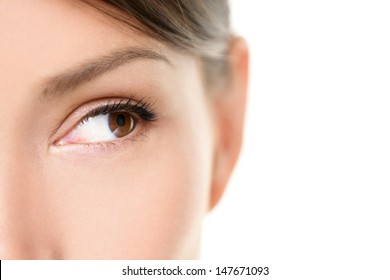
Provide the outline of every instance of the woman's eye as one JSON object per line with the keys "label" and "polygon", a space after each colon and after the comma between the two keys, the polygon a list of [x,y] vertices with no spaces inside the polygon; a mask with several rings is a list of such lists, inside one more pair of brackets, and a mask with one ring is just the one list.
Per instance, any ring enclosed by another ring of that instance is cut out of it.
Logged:
{"label": "woman's eye", "polygon": [[60,145],[73,144],[78,144],[110,141],[127,136],[135,129],[137,121],[133,114],[125,111],[120,111],[118,112],[106,113],[88,117],[82,121],[57,143]]}

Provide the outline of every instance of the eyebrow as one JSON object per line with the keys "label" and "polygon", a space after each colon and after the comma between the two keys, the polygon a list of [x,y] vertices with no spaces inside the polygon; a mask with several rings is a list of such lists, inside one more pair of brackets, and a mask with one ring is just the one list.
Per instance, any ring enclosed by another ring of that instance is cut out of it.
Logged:
{"label": "eyebrow", "polygon": [[171,65],[170,61],[163,55],[155,51],[148,49],[130,47],[124,48],[126,49],[117,50],[96,59],[90,60],[80,66],[75,67],[75,68],[55,76],[47,79],[44,83],[42,94],[44,98],[54,97],[75,89],[80,86],[126,63],[139,59],[163,61]]}

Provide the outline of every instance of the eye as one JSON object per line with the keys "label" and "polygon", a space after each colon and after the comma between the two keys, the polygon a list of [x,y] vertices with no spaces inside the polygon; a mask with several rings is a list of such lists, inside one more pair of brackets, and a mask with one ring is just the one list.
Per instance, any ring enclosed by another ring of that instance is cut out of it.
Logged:
{"label": "eye", "polygon": [[142,121],[151,121],[155,119],[155,114],[148,108],[150,104],[141,102],[135,102],[131,98],[131,100],[109,103],[99,106],[88,113],[68,133],[57,142],[57,145],[82,144],[113,141],[130,135]]}

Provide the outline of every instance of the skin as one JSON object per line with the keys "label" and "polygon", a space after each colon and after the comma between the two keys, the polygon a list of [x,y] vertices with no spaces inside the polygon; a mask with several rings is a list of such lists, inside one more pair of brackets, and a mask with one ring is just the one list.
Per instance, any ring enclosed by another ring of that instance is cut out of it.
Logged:
{"label": "skin", "polygon": [[[227,86],[210,89],[204,86],[199,59],[192,55],[176,50],[142,34],[118,26],[113,20],[78,1],[36,0],[8,0],[0,2],[0,98],[0,246],[0,259],[191,259],[199,257],[199,245],[202,220],[209,210],[215,206],[222,194],[238,156],[241,144],[247,77],[247,48],[242,39],[233,40],[230,49],[232,75]],[[93,106],[127,97],[150,102],[157,116],[154,122],[138,121],[135,130],[125,137],[102,143],[76,143],[57,145],[59,141],[74,127]],[[88,62],[127,48],[146,49],[162,55],[165,59],[137,58],[122,64],[73,88],[50,93],[48,83]]]}

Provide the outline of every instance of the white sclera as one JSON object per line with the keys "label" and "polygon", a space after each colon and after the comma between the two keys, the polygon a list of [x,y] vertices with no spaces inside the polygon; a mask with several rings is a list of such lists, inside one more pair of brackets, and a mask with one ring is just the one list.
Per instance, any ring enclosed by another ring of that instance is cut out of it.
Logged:
{"label": "white sclera", "polygon": [[78,143],[88,143],[109,141],[114,140],[118,138],[110,128],[109,125],[109,119],[110,113],[105,115],[99,115],[88,119],[76,127],[66,136],[61,140],[59,144],[63,145],[67,144]]}

